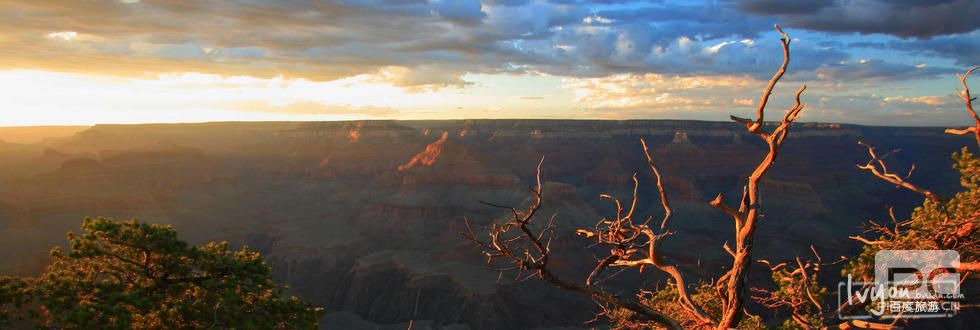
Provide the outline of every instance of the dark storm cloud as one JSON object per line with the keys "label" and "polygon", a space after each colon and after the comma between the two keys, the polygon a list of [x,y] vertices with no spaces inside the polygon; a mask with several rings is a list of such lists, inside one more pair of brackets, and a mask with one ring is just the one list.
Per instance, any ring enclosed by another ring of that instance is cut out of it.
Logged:
{"label": "dark storm cloud", "polygon": [[[438,0],[334,0],[313,2],[297,0],[208,0],[191,2],[155,0],[130,2],[108,1],[0,0],[0,39],[9,45],[2,54],[1,68],[37,68],[128,75],[167,72],[199,72],[266,77],[282,75],[316,80],[330,80],[354,75],[377,73],[389,67],[407,68],[407,72],[391,79],[401,86],[463,86],[465,73],[505,73],[540,72],[573,77],[595,77],[623,73],[666,73],[682,75],[741,75],[766,76],[782,60],[777,36],[772,30],[770,17],[745,15],[737,10],[779,15],[786,22],[818,21],[805,12],[816,10],[813,4],[785,1],[774,7],[760,0],[734,6],[729,3],[698,5],[650,1]],[[793,70],[808,72],[829,68],[850,57],[840,47],[802,42],[794,44]],[[934,13],[937,7],[962,6],[960,0],[937,5],[906,1],[887,8],[921,7],[924,13]],[[853,1],[842,1],[818,8],[820,14],[853,5]],[[892,69],[874,73],[901,75],[902,71]]]}
{"label": "dark storm cloud", "polygon": [[818,11],[833,4],[833,1],[795,0],[784,0],[780,1],[766,0],[746,0],[738,2],[738,7],[744,11],[753,13],[774,15],[779,14],[806,14]]}
{"label": "dark storm cloud", "polygon": [[980,13],[980,1],[970,0],[941,0],[937,1],[917,0],[894,1],[888,0],[787,1],[783,0],[745,0],[736,2],[735,7],[745,12],[763,15],[775,15],[787,26],[829,32],[853,32],[865,34],[877,33],[888,34],[905,38],[927,38],[936,36],[969,32],[980,28],[980,20],[975,19]]}

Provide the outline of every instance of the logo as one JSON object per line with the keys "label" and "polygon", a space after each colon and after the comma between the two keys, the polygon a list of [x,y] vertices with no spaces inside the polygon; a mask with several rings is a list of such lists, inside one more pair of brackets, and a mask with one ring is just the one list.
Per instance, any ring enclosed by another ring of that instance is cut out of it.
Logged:
{"label": "logo", "polygon": [[956,271],[960,263],[959,253],[951,250],[883,250],[876,253],[874,266],[875,274],[873,282],[855,281],[849,273],[847,279],[838,285],[839,318],[843,320],[852,319],[877,319],[886,320],[900,318],[930,318],[951,317],[959,311],[963,296],[960,292],[960,275]]}

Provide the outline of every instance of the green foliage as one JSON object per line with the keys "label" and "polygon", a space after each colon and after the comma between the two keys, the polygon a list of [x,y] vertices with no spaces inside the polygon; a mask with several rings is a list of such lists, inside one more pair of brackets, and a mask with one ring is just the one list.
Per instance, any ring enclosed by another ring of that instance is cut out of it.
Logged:
{"label": "green foliage", "polygon": [[282,297],[283,288],[276,285],[271,278],[271,269],[259,254],[246,248],[231,252],[225,242],[196,247],[178,239],[175,230],[168,226],[140,223],[133,220],[121,222],[106,218],[91,218],[84,221],[81,235],[68,234],[69,248],[66,252],[57,247],[51,251],[52,263],[41,276],[30,281],[30,294],[44,310],[47,326],[74,328],[132,328],[151,329],[174,328],[314,328],[319,320],[321,310],[295,297]]}
{"label": "green foliage", "polygon": [[28,282],[22,279],[16,277],[0,276],[0,327],[5,327],[31,316],[36,312],[24,308],[28,305],[30,297]]}
{"label": "green foliage", "polygon": [[914,209],[908,221],[900,221],[892,226],[872,224],[871,231],[880,235],[875,243],[865,245],[861,254],[851,260],[843,270],[843,275],[851,274],[859,278],[872,276],[875,253],[882,250],[922,250],[945,249],[958,251],[963,262],[975,262],[980,256],[980,232],[977,228],[980,217],[980,161],[964,147],[961,152],[953,154],[954,164],[953,168],[961,173],[961,185],[964,189],[952,198],[939,203],[925,198],[923,205]]}
{"label": "green foliage", "polygon": [[808,263],[802,267],[783,267],[772,271],[772,278],[778,288],[763,299],[758,299],[764,306],[775,309],[788,309],[792,315],[780,325],[778,329],[791,329],[824,328],[827,319],[823,309],[830,294],[827,288],[819,284],[819,264]]}

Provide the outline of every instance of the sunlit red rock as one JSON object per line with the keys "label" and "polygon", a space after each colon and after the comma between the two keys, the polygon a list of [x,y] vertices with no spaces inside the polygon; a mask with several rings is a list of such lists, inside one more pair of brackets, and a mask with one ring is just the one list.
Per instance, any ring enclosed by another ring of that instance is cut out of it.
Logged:
{"label": "sunlit red rock", "polygon": [[[431,166],[438,158],[442,151],[443,145],[446,141],[448,137],[448,132],[444,132],[440,138],[440,139],[426,146],[424,150],[414,156],[406,163],[398,167],[399,171],[410,169],[416,165],[423,166]],[[462,137],[464,134],[460,133]]]}

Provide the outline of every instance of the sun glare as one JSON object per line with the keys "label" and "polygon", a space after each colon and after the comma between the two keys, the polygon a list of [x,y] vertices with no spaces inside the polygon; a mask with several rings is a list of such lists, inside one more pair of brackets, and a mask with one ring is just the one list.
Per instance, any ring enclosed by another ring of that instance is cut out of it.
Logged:
{"label": "sun glare", "polygon": [[2,120],[4,125],[30,125],[216,121],[239,120],[349,120],[386,118],[394,113],[389,109],[436,103],[438,97],[425,92],[414,93],[378,80],[375,76],[363,75],[327,82],[317,82],[301,79],[288,79],[281,77],[266,79],[243,76],[223,76],[197,73],[163,74],[153,79],[117,78],[53,72],[20,70],[0,72],[0,96],[5,108]]}
{"label": "sun glare", "polygon": [[410,119],[438,119],[548,116],[571,106],[561,100],[544,104],[541,100],[547,96],[513,97],[516,92],[545,93],[553,96],[563,93],[559,77],[525,77],[506,75],[467,75],[473,86],[464,89],[451,87],[422,89],[397,85],[400,70],[381,70],[374,74],[365,74],[324,82],[284,77],[264,78],[196,73],[173,73],[144,78],[117,77],[33,70],[0,70],[0,99],[4,106],[0,126],[53,125],[88,125],[104,123],[169,123],[174,122],[315,120]]}

